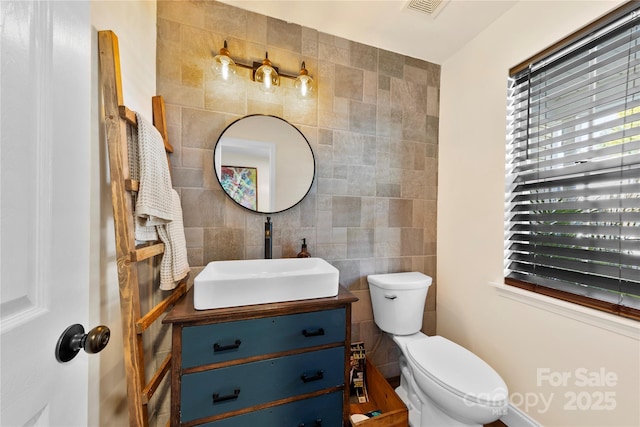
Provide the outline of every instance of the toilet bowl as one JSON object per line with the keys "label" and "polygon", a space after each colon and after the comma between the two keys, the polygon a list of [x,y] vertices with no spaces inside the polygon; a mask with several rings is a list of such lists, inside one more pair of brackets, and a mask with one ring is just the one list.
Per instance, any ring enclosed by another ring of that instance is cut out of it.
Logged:
{"label": "toilet bowl", "polygon": [[420,332],[426,295],[431,282],[430,277],[418,272],[369,275],[368,278],[375,322],[381,330],[389,334],[401,350],[400,362],[401,382],[396,391],[409,409],[409,422],[411,427],[444,426],[478,426],[495,421],[506,413],[508,402],[508,390],[502,378],[488,364],[468,350],[440,336],[428,336]]}

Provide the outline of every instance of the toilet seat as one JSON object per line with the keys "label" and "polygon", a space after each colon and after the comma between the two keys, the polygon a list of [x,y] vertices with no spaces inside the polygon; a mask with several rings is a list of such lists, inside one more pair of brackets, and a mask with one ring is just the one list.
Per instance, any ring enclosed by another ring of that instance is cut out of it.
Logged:
{"label": "toilet seat", "polygon": [[499,375],[484,361],[468,350],[440,336],[426,337],[411,341],[407,343],[407,355],[414,367],[441,387],[465,400],[470,403],[480,404],[493,407],[501,407],[505,405],[508,398],[506,385]]}

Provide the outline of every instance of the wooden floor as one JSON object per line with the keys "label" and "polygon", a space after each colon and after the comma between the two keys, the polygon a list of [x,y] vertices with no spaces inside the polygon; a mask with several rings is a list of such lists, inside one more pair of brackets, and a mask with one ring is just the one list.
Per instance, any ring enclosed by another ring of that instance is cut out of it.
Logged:
{"label": "wooden floor", "polygon": [[[389,383],[394,389],[400,385],[400,377],[395,377],[391,378],[386,378]],[[486,425],[483,427],[508,427],[508,426],[499,420],[498,420],[494,422]]]}
{"label": "wooden floor", "polygon": [[507,427],[506,424],[505,424],[499,420],[495,421],[495,422],[485,425],[485,427]]}

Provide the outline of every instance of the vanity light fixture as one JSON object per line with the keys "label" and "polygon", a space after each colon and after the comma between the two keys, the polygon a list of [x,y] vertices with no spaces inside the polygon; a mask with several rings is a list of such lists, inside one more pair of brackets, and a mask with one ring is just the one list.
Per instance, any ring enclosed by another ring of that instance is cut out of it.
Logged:
{"label": "vanity light fixture", "polygon": [[219,54],[214,57],[214,61],[212,67],[217,77],[226,82],[231,82],[233,77],[236,72],[236,66],[235,62],[231,59],[229,51],[227,48],[227,42],[225,39],[224,43],[224,47],[220,49]]}
{"label": "vanity light fixture", "polygon": [[247,65],[234,61],[231,57],[225,39],[224,46],[214,58],[212,68],[217,77],[224,82],[231,82],[236,72],[236,67],[246,68],[252,70],[251,79],[260,84],[260,89],[266,93],[273,93],[280,84],[280,78],[286,78],[295,80],[294,84],[298,97],[302,99],[308,99],[312,97],[314,92],[314,80],[308,73],[304,61],[302,62],[300,72],[297,76],[279,72],[278,67],[273,66],[268,57],[268,52],[265,53],[265,59],[261,62],[255,62],[251,65]]}

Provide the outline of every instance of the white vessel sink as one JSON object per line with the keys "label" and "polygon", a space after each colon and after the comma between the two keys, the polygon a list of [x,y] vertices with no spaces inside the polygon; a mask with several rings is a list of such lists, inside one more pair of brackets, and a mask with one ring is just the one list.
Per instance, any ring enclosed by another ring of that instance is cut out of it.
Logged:
{"label": "white vessel sink", "polygon": [[215,261],[208,264],[205,268],[194,280],[194,308],[199,310],[308,299],[336,296],[338,292],[339,272],[336,268],[321,258],[286,258],[284,259],[267,259],[224,261]]}

